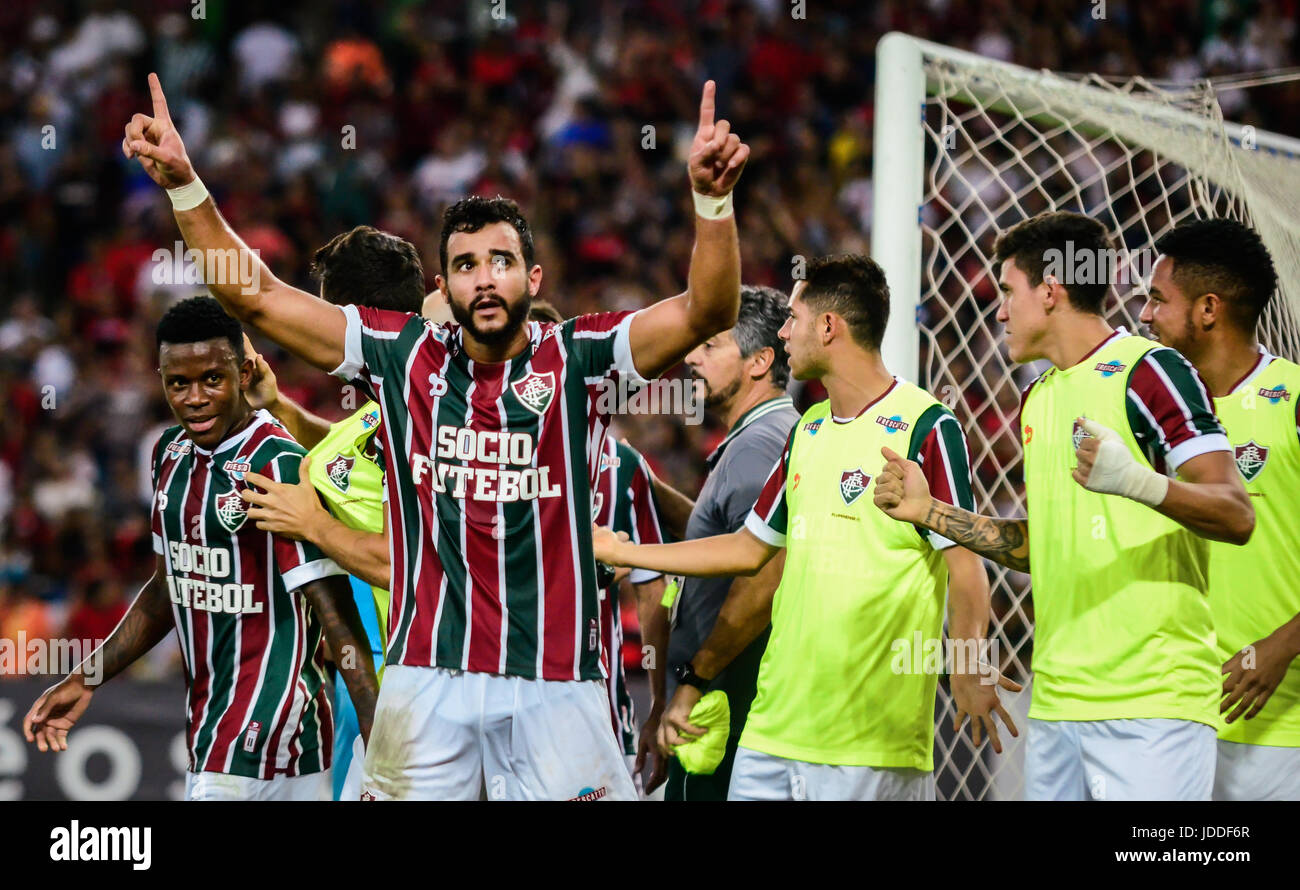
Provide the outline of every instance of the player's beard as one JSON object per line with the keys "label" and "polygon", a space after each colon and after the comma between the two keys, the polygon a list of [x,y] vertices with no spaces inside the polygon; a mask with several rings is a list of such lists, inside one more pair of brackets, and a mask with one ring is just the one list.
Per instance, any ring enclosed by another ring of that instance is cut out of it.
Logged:
{"label": "player's beard", "polygon": [[[453,319],[471,334],[475,340],[486,346],[498,346],[509,342],[515,337],[526,320],[531,307],[531,297],[526,291],[513,303],[500,294],[496,293],[476,295],[468,305],[461,305],[454,298],[448,300]],[[504,306],[507,317],[505,323],[501,327],[494,330],[484,331],[476,324],[474,313],[477,306],[487,299],[495,300]]]}

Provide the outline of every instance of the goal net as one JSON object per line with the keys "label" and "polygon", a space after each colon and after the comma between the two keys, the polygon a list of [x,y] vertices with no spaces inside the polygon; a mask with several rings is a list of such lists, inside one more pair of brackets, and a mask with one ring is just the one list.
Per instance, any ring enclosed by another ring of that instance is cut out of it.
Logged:
{"label": "goal net", "polygon": [[[1043,367],[1012,365],[1002,344],[992,249],[997,233],[1045,210],[1073,210],[1106,224],[1119,260],[1106,312],[1110,323],[1136,331],[1155,239],[1183,220],[1229,216],[1254,226],[1273,255],[1281,285],[1261,323],[1260,338],[1275,354],[1300,357],[1300,141],[1226,123],[1210,83],[1174,84],[1037,72],[893,33],[878,46],[872,250],[885,271],[894,296],[884,349],[887,365],[932,392],[953,409],[968,434],[978,511],[1006,516],[1025,515],[1017,423],[1020,391]],[[941,799],[1016,799],[1023,793],[1023,746],[1030,689],[1003,697],[1022,731],[1018,741],[1002,731],[1003,755],[972,743],[968,726],[958,737],[951,731],[952,702],[942,685],[936,712],[935,777]],[[988,562],[994,582],[991,635],[1004,672],[1028,686],[1032,664],[1033,612],[1029,578]]]}

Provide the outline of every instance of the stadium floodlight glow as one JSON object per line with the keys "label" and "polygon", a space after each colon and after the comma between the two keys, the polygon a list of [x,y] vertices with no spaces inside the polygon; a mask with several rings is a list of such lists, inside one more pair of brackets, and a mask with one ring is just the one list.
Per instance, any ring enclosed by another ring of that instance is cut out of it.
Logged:
{"label": "stadium floodlight glow", "polygon": [[[1273,353],[1300,361],[1300,140],[1225,122],[1211,82],[1175,83],[1034,71],[894,32],[878,43],[874,131],[872,256],[884,268],[891,290],[891,318],[882,349],[888,368],[934,393],[954,409],[969,438],[978,513],[1025,515],[1017,424],[1020,388],[1036,375],[1038,366],[1015,366],[1008,360],[996,316],[998,297],[991,247],[998,232],[1044,210],[1074,210],[1102,221],[1122,256],[1139,258],[1173,225],[1200,217],[1232,217],[1254,227],[1273,256],[1280,287],[1260,323],[1260,338]],[[941,689],[936,732],[936,786],[940,798],[1021,797],[1024,732],[998,756],[951,732],[952,700]],[[992,629],[1005,657],[1002,668],[1016,679],[1027,680],[1032,629],[1027,578],[990,563],[994,579]],[[1136,275],[1123,275],[1113,286],[1106,317],[1135,331],[1147,284]],[[1003,698],[1022,728],[1030,691]]]}

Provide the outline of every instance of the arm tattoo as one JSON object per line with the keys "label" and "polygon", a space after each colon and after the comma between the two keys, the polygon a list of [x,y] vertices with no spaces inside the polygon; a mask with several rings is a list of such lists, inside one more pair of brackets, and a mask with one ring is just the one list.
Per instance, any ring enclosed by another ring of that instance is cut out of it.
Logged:
{"label": "arm tattoo", "polygon": [[[173,626],[170,602],[160,575],[156,574],[141,590],[114,632],[87,661],[92,663],[83,668],[89,686],[95,674],[100,675],[95,686],[112,678],[150,650],[170,632]],[[92,659],[99,659],[99,665],[93,665]],[[90,671],[91,665],[98,669]]]}
{"label": "arm tattoo", "polygon": [[954,542],[1011,569],[1022,572],[1030,572],[1030,558],[1027,519],[1005,519],[982,516],[950,505],[933,498],[928,511],[921,524]]}

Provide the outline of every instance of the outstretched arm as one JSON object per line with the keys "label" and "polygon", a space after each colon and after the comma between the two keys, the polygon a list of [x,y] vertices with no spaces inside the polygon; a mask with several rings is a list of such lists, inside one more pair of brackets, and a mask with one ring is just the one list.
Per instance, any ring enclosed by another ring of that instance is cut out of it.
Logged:
{"label": "outstretched arm", "polygon": [[749,148],[731,131],[728,120],[714,121],[715,82],[707,81],[702,94],[698,127],[691,149],[688,167],[696,204],[695,237],[686,292],[664,300],[637,313],[629,329],[629,345],[635,368],[644,378],[656,377],[682,360],[689,351],[709,337],[734,325],[739,311],[740,263],[737,229],[729,198],[749,155]]}
{"label": "outstretched arm", "polygon": [[204,253],[203,276],[210,292],[232,316],[246,323],[318,368],[331,372],[344,361],[345,318],[341,309],[277,279],[256,253],[249,249],[222,217],[195,172],[172,119],[157,74],[149,74],[153,115],[135,114],[126,126],[122,149],[126,158],[137,158],[150,178],[169,192],[177,223],[188,246]]}
{"label": "outstretched arm", "polygon": [[370,646],[346,576],[334,575],[304,584],[301,590],[320,620],[327,641],[339,672],[342,676],[356,710],[360,732],[364,741],[368,745],[378,686],[370,651]]}
{"label": "outstretched arm", "polygon": [[170,601],[165,582],[166,570],[162,557],[158,555],[154,574],[141,590],[112,634],[63,680],[43,693],[32,706],[22,722],[27,742],[35,742],[41,752],[67,750],[67,734],[87,708],[94,691],[149,651],[169,633],[173,626]]}
{"label": "outstretched arm", "polygon": [[926,528],[974,552],[1016,571],[1030,572],[1028,529],[1027,519],[1005,519],[983,516],[933,498],[920,466],[883,447],[882,453],[887,462],[876,480],[874,499],[875,505],[892,518]]}
{"label": "outstretched arm", "polygon": [[607,528],[593,527],[593,545],[596,560],[612,566],[629,566],[649,569],[666,573],[703,577],[752,575],[760,570],[781,548],[769,545],[744,528],[733,533],[667,544],[632,544],[624,532],[616,534]]}

